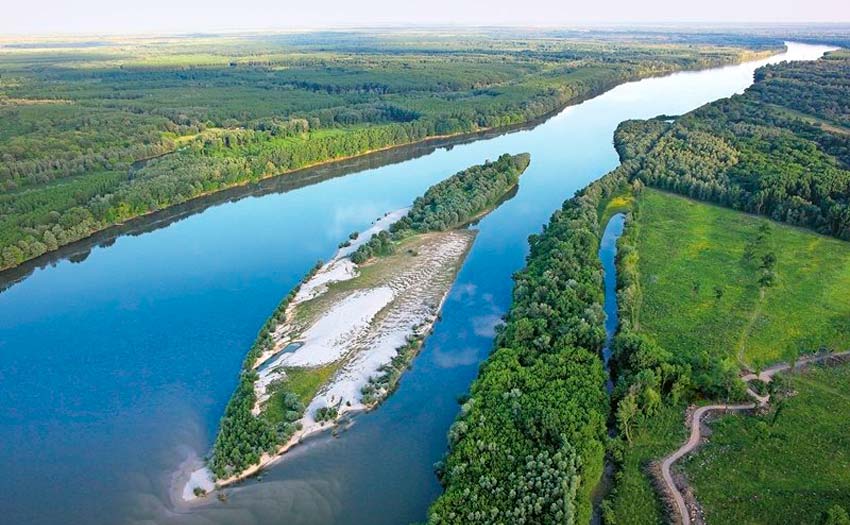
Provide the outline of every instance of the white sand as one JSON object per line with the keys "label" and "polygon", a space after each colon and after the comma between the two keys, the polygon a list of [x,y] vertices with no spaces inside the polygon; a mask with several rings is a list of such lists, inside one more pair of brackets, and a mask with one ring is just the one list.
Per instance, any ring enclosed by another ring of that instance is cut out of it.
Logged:
{"label": "white sand", "polygon": [[351,241],[351,245],[339,249],[335,255],[334,260],[349,256],[352,253],[361,245],[369,241],[373,236],[381,231],[388,230],[391,225],[406,215],[410,209],[409,207],[396,210],[388,213],[374,222],[371,227],[358,235],[357,239]]}
{"label": "white sand", "polygon": [[306,283],[302,285],[294,299],[295,304],[304,302],[322,294],[327,291],[327,287],[330,283],[345,281],[353,278],[357,275],[356,266],[349,258],[343,258],[341,259],[335,259],[325,265]]}
{"label": "white sand", "polygon": [[[255,385],[257,400],[252,412],[257,416],[269,395],[269,385],[285,378],[284,367],[310,367],[342,362],[341,368],[309,404],[301,423],[304,431],[309,432],[319,425],[312,416],[320,407],[335,406],[340,413],[366,408],[362,402],[361,390],[371,378],[381,375],[380,368],[391,360],[410,337],[428,330],[435,320],[440,307],[452,283],[453,271],[457,258],[461,257],[471,242],[473,233],[445,232],[426,245],[424,252],[393,274],[382,286],[354,291],[334,301],[328,310],[303,332],[285,322],[275,334],[282,335],[276,350],[292,341],[303,342],[302,346],[293,352],[281,353],[270,357]],[[340,275],[350,270],[335,270],[342,261],[351,261],[347,258],[337,260],[321,271],[309,282],[311,298],[326,293],[327,288],[313,283],[326,283],[328,274]]]}
{"label": "white sand", "polygon": [[[410,337],[424,335],[430,330],[453,283],[455,267],[471,244],[475,234],[471,231],[452,231],[430,235],[420,247],[418,255],[407,260],[398,268],[392,267],[387,279],[379,286],[357,289],[347,294],[338,292],[328,299],[331,304],[307,327],[293,325],[292,321],[299,304],[327,293],[329,283],[351,279],[357,276],[357,267],[347,257],[359,244],[343,249],[307,283],[287,310],[286,321],[275,330],[275,349],[263,355],[257,362],[270,361],[263,368],[255,385],[257,400],[253,413],[258,416],[267,398],[269,384],[285,378],[284,367],[308,367],[339,363],[340,368],[309,404],[300,422],[302,426],[274,455],[264,454],[259,463],[234,478],[217,481],[223,486],[253,474],[276,459],[281,454],[307,436],[333,426],[316,422],[313,415],[321,407],[336,406],[339,415],[369,408],[363,404],[361,389],[373,378],[381,375],[381,367],[388,364]],[[195,499],[193,492],[196,485],[210,492],[214,487],[209,470],[204,468],[194,471],[183,491],[183,499]],[[375,232],[386,228],[405,214],[407,210],[400,210],[384,217],[358,239],[362,245]],[[303,344],[292,352],[276,353],[293,341]]]}
{"label": "white sand", "polygon": [[318,426],[312,416],[318,408],[335,405],[340,413],[367,408],[362,402],[361,389],[367,384],[370,377],[378,377],[381,373],[380,368],[391,361],[410,336],[427,333],[435,321],[440,308],[451,287],[451,273],[456,259],[462,256],[473,239],[470,235],[451,232],[443,235],[439,243],[435,243],[405,271],[401,271],[386,283],[395,291],[395,298],[385,311],[370,325],[368,331],[362,339],[354,342],[354,350],[340,370],[310,403],[301,422],[305,431]]}
{"label": "white sand", "polygon": [[201,488],[209,493],[215,490],[215,483],[211,471],[206,467],[202,467],[192,472],[182,492],[182,499],[185,501],[191,501],[197,498],[194,493],[194,488]]}
{"label": "white sand", "polygon": [[[356,264],[347,257],[360,246],[369,240],[375,234],[388,229],[394,223],[406,215],[410,208],[408,207],[389,212],[374,222],[372,226],[362,233],[347,247],[340,248],[331,260],[320,268],[307,282],[303,283],[287,310],[288,314],[301,303],[308,301],[324,294],[331,283],[340,282],[352,279],[358,275]],[[254,363],[254,367],[257,368],[271,358],[292,341],[291,327],[287,323],[283,323],[276,328],[274,334],[276,341],[274,348],[261,354]]]}
{"label": "white sand", "polygon": [[299,340],[303,342],[302,346],[294,351],[281,354],[271,360],[267,366],[260,372],[258,381],[254,385],[259,400],[254,412],[259,414],[259,406],[268,398],[267,389],[270,384],[286,377],[280,367],[300,367],[319,366],[335,362],[346,356],[364,336],[376,314],[389,304],[395,296],[393,290],[385,285],[364,291],[355,291],[336,304],[303,333]]}

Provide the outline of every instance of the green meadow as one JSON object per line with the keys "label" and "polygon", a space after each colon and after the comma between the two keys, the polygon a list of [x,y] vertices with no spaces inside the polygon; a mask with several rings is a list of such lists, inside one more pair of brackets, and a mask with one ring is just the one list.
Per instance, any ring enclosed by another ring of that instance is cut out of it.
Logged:
{"label": "green meadow", "polygon": [[836,505],[850,510],[850,434],[847,429],[850,418],[850,366],[843,365],[835,368],[816,368],[789,376],[795,394],[786,398],[777,414],[776,406],[768,413],[758,416],[729,415],[712,424],[713,433],[708,443],[685,461],[684,466],[709,523],[764,524],[823,524],[825,512]]}
{"label": "green meadow", "polygon": [[[821,349],[846,350],[850,339],[850,248],[848,243],[738,212],[649,189],[640,196],[638,246],[642,294],[639,322],[641,331],[652,336],[665,348],[675,354],[707,355],[740,360],[741,364],[757,368],[790,358],[796,354]],[[761,283],[765,258],[774,257],[772,284],[765,286]]]}
{"label": "green meadow", "polygon": [[661,502],[657,495],[650,477],[647,473],[650,463],[674,450],[685,441],[687,434],[684,424],[684,406],[678,405],[666,405],[654,416],[645,420],[635,431],[631,446],[620,447],[614,454],[618,456],[617,461],[618,470],[614,475],[614,487],[607,498],[606,523],[614,523],[618,525],[646,525],[666,523],[664,510]]}

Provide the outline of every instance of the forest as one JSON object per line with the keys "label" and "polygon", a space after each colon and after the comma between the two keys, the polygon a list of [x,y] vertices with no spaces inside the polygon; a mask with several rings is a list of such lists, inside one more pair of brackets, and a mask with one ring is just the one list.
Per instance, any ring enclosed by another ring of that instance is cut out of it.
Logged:
{"label": "forest", "polygon": [[709,104],[669,123],[657,120],[625,123],[618,129],[616,141],[627,158],[638,158],[641,164],[637,177],[647,185],[767,217],[850,241],[850,79],[850,52],[838,51],[816,61],[767,66],[756,71],[754,84],[743,94]]}
{"label": "forest", "polygon": [[599,355],[605,340],[601,267],[597,255],[599,240],[599,206],[625,183],[625,171],[618,170],[595,182],[568,201],[553,216],[540,235],[532,235],[525,269],[516,274],[512,306],[496,338],[494,351],[483,365],[449,432],[449,451],[436,470],[445,490],[429,511],[429,524],[550,523],[587,523],[591,514],[590,494],[602,474],[608,414],[608,397],[605,387],[606,375]]}
{"label": "forest", "polygon": [[385,255],[393,252],[393,243],[412,233],[423,233],[431,231],[443,231],[464,225],[494,206],[513,188],[517,185],[519,178],[529,165],[530,155],[526,153],[512,156],[506,153],[493,162],[488,162],[468,168],[429,188],[424,195],[416,199],[409,212],[390,227],[390,232],[382,231],[360,246],[351,255],[352,261],[359,264],[374,256]]}
{"label": "forest", "polygon": [[164,37],[101,41],[97,46],[8,43],[0,47],[0,267],[9,268],[114,225],[213,192],[317,164],[435,137],[532,122],[576,99],[598,93],[624,81],[674,71],[736,62],[782,47],[776,38],[706,34],[672,39],[656,35],[606,34],[577,36],[557,33],[496,35],[485,33],[412,35],[391,33],[336,33],[251,36]]}

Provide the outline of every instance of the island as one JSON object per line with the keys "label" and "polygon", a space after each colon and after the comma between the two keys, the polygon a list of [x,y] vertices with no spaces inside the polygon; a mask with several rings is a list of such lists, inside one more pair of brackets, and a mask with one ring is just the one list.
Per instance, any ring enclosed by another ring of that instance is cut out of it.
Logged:
{"label": "island", "polygon": [[352,233],[329,262],[317,264],[297,288],[292,290],[265,324],[245,360],[238,385],[228,404],[208,463],[192,473],[182,492],[183,500],[190,500],[252,475],[306,437],[329,428],[348,413],[372,409],[391,392],[437,320],[442,306],[477,233],[467,227],[511,196],[530,161],[529,154],[503,155],[496,161],[470,167],[429,188],[411,207],[387,213],[363,233]]}

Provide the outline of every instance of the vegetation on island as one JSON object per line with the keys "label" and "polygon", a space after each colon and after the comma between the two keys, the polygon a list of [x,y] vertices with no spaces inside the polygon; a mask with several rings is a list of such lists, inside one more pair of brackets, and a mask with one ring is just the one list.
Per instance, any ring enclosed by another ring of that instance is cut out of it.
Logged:
{"label": "vegetation on island", "polygon": [[359,264],[374,256],[386,255],[393,252],[394,242],[410,234],[453,229],[467,223],[494,206],[513,188],[517,185],[519,178],[530,162],[529,154],[510,155],[505,153],[496,160],[468,168],[429,188],[423,196],[417,198],[408,213],[390,227],[389,231],[381,231],[365,243],[361,244],[351,255],[352,261]]}
{"label": "vegetation on island", "polygon": [[[304,410],[303,401],[294,393],[282,396],[280,409],[268,411],[271,415],[277,414],[281,417],[255,417],[251,412],[256,401],[254,386],[257,376],[254,365],[259,356],[273,349],[274,345],[272,335],[275,329],[285,318],[287,308],[300,289],[300,282],[281,302],[261,328],[255,341],[244,359],[237,386],[226,407],[208,462],[209,468],[217,478],[222,479],[244,470],[259,461],[263,453],[273,452],[279,443],[284,442],[297,430],[297,422]],[[322,267],[323,262],[319,261],[301,282],[307,282]]]}
{"label": "vegetation on island", "polygon": [[105,228],[209,193],[316,164],[434,137],[525,123],[544,116],[579,97],[597,93],[623,81],[673,71],[732,63],[747,57],[782,46],[775,38],[712,35],[678,37],[642,35],[630,41],[625,35],[574,35],[575,40],[558,33],[517,34],[505,39],[488,33],[413,35],[392,33],[326,32],[320,35],[298,34],[255,36],[182,37],[136,40],[104,39],[95,46],[7,43],[0,50],[0,264],[0,269],[13,267]]}
{"label": "vegetation on island", "polygon": [[[299,429],[299,421],[311,399],[335,370],[333,365],[306,370],[288,369],[285,381],[274,384],[272,393],[257,417],[251,412],[257,401],[254,385],[258,377],[255,367],[258,358],[275,347],[273,334],[279,325],[285,321],[287,308],[298,292],[300,285],[290,292],[263,326],[254,344],[245,359],[237,387],[225,410],[208,464],[216,478],[225,479],[238,474],[258,463],[264,453],[273,453]],[[370,246],[377,239],[387,239],[387,246],[394,246],[413,234],[459,227],[493,206],[513,188],[529,164],[530,156],[524,153],[516,155],[504,154],[496,161],[468,168],[431,187],[396,224],[392,234],[383,231],[364,244],[350,256],[355,264],[364,261],[354,257],[363,246]],[[411,355],[416,340],[401,348],[396,359],[386,366],[381,376],[371,381],[363,393],[367,405],[377,401],[380,394],[389,391],[398,379],[402,368],[401,361]],[[313,415],[317,422],[332,421],[337,417],[338,407],[322,407]],[[301,283],[307,282],[323,266],[320,261]],[[360,235],[352,233],[348,239],[356,239]],[[445,222],[447,216],[455,221],[450,224]]]}

